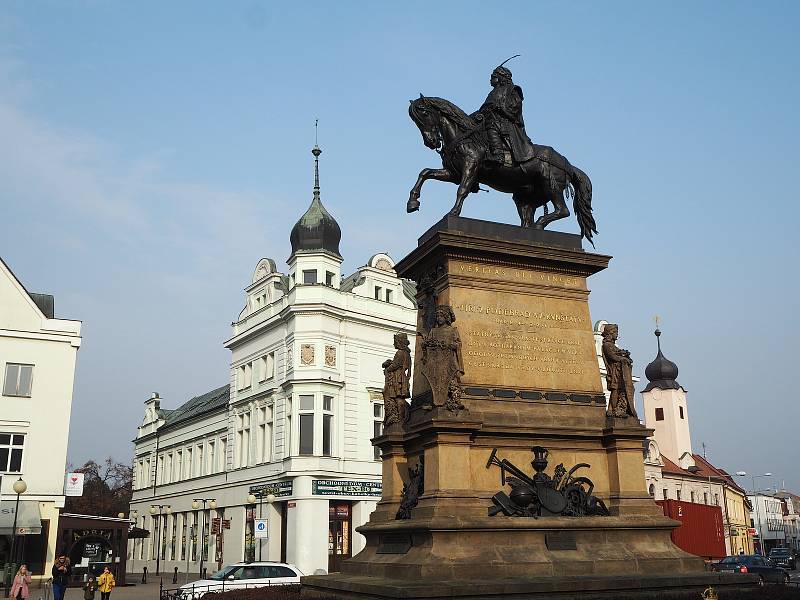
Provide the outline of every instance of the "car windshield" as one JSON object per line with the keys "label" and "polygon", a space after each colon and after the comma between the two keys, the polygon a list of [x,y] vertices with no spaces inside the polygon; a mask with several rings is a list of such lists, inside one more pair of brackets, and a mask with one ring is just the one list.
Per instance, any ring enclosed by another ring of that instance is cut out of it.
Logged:
{"label": "car windshield", "polygon": [[732,556],[728,556],[723,559],[719,562],[722,563],[729,564],[734,563],[738,563],[742,557]]}
{"label": "car windshield", "polygon": [[225,567],[216,573],[209,577],[209,579],[216,580],[222,580],[226,579],[229,575],[234,573],[238,569],[242,567],[234,565]]}

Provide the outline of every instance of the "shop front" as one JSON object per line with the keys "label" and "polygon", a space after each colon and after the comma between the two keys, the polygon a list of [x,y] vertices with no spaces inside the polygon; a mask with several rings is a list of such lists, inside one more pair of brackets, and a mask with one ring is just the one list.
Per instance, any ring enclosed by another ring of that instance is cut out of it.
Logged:
{"label": "shop front", "polygon": [[[42,516],[39,501],[27,500],[20,501],[17,505],[16,500],[3,500],[0,504],[0,567],[4,572],[8,569],[15,570],[15,565],[26,564],[30,572],[35,576],[44,576],[48,558],[48,541],[50,533],[50,520]],[[14,534],[16,524],[16,536]]]}
{"label": "shop front", "polygon": [[69,556],[72,567],[72,583],[81,584],[87,576],[98,576],[107,566],[114,575],[118,585],[124,585],[125,579],[128,537],[130,522],[126,519],[112,518],[70,514],[62,514],[59,520],[58,535],[58,554]]}

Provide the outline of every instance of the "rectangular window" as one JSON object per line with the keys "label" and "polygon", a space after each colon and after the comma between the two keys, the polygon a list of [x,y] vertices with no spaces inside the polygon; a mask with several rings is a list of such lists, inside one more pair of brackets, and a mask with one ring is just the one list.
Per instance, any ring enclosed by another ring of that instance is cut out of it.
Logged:
{"label": "rectangular window", "polygon": [[684,419],[684,410],[682,406],[679,406],[679,410],[680,418],[683,419]]}
{"label": "rectangular window", "polygon": [[333,272],[327,271],[326,272],[326,285],[332,287],[333,287],[335,274]]}
{"label": "rectangular window", "polygon": [[261,360],[261,382],[266,381],[274,377],[274,371],[275,353],[271,352],[265,356]]}
{"label": "rectangular window", "polygon": [[215,455],[216,446],[215,441],[212,440],[208,442],[208,458],[207,473],[212,475],[215,471],[216,467],[216,453]]}
{"label": "rectangular window", "polygon": [[0,473],[4,472],[11,473],[21,472],[25,435],[21,434],[0,433]]}
{"label": "rectangular window", "polygon": [[6,363],[5,377],[3,389],[3,395],[8,396],[12,396],[31,397],[32,375],[33,365]]}
{"label": "rectangular window", "polygon": [[388,289],[387,289],[385,295],[387,304],[392,302],[392,290]]}
{"label": "rectangular window", "polygon": [[333,397],[331,396],[323,396],[323,411],[325,411],[332,412],[333,408],[332,409],[333,403]]}
{"label": "rectangular window", "polygon": [[176,454],[175,465],[175,480],[178,481],[183,478],[183,474],[182,470],[183,468],[182,451],[178,451]]}
{"label": "rectangular window", "polygon": [[657,408],[656,407],[655,412],[656,421],[663,421],[664,419],[664,412],[663,408]]}
{"label": "rectangular window", "polygon": [[[380,403],[373,403],[373,415],[374,419],[373,426],[373,437],[377,437],[383,434],[384,405]],[[373,456],[374,460],[381,460],[381,455],[379,447],[375,446],[373,448]]]}
{"label": "rectangular window", "polygon": [[382,299],[381,295],[382,289],[380,286],[375,286],[374,291],[374,296],[376,300],[380,300]]}
{"label": "rectangular window", "polygon": [[220,437],[220,448],[218,464],[217,468],[219,473],[226,470],[227,452],[227,437]]}
{"label": "rectangular window", "polygon": [[665,487],[663,490],[663,498],[664,500],[668,500],[668,491]]}
{"label": "rectangular window", "polygon": [[306,414],[300,414],[300,440],[299,453],[302,455],[312,455],[314,450],[314,413],[308,413]]}
{"label": "rectangular window", "polygon": [[690,493],[690,502],[694,503],[695,501],[695,492],[693,491],[691,492]]}
{"label": "rectangular window", "polygon": [[677,490],[676,494],[676,498],[679,502],[681,499],[681,490]]}
{"label": "rectangular window", "polygon": [[708,495],[705,491],[703,495],[704,497],[703,502],[705,503],[703,504],[708,504]]}
{"label": "rectangular window", "polygon": [[322,424],[323,429],[322,432],[322,442],[323,446],[322,450],[323,456],[332,456],[332,437],[333,415],[328,414],[324,414]]}
{"label": "rectangular window", "polygon": [[307,285],[317,284],[317,270],[303,270],[303,283]]}
{"label": "rectangular window", "polygon": [[299,395],[299,410],[303,411],[306,410],[314,410],[314,395]]}

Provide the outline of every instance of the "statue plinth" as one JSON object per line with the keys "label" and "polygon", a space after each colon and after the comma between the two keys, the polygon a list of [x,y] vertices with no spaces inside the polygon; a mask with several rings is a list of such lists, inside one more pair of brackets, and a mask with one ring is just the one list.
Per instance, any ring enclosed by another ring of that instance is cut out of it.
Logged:
{"label": "statue plinth", "polygon": [[[746,584],[753,579],[704,572],[702,560],[673,546],[669,534],[678,523],[664,516],[644,486],[643,445],[650,432],[635,419],[607,416],[588,301],[587,278],[606,268],[611,257],[583,251],[579,236],[448,217],[420,237],[419,246],[395,266],[399,276],[417,281],[419,313],[410,417],[372,441],[383,450],[383,497],[368,523],[357,530],[367,538],[365,550],[343,564],[339,574],[303,578],[304,589],[364,598],[541,597],[572,592],[614,598],[633,592],[678,589],[702,591],[707,585]],[[445,376],[439,376],[428,360],[449,361]],[[464,373],[442,384],[461,363]]]}

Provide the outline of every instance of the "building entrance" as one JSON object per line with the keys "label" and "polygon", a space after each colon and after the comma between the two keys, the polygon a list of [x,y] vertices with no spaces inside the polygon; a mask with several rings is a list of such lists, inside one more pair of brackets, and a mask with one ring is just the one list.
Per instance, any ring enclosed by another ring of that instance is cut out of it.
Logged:
{"label": "building entrance", "polygon": [[331,573],[340,571],[342,561],[351,557],[351,529],[352,525],[351,514],[351,502],[331,501],[329,507],[328,572]]}

